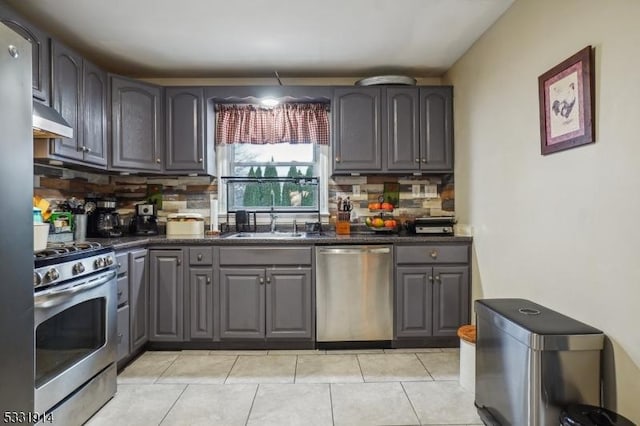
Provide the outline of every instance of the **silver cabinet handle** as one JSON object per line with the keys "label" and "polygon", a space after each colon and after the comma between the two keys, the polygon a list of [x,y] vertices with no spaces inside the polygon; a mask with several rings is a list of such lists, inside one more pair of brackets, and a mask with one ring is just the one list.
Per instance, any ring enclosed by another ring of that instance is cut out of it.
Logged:
{"label": "silver cabinet handle", "polygon": [[161,163],[161,159],[159,158],[157,158],[156,161],[156,163],[159,163],[157,164]]}
{"label": "silver cabinet handle", "polygon": [[266,280],[267,284],[270,284],[271,282],[271,278],[269,277],[268,276]]}
{"label": "silver cabinet handle", "polygon": [[204,162],[203,161],[203,158],[199,158],[198,161],[200,163]]}
{"label": "silver cabinet handle", "polygon": [[197,259],[198,261],[202,261],[203,257],[203,256],[201,253],[197,255]]}
{"label": "silver cabinet handle", "polygon": [[122,268],[122,264],[120,263],[118,263],[117,266],[118,269],[121,269]]}
{"label": "silver cabinet handle", "polygon": [[339,156],[336,156],[335,159],[336,162],[340,162],[341,161]]}
{"label": "silver cabinet handle", "polygon": [[437,250],[433,250],[430,252],[430,256],[432,259],[436,259],[438,257],[438,253]]}
{"label": "silver cabinet handle", "polygon": [[422,162],[425,163],[427,162],[427,159],[426,158],[422,158]]}
{"label": "silver cabinet handle", "polygon": [[211,284],[211,278],[209,277],[207,277],[206,282],[206,284]]}
{"label": "silver cabinet handle", "polygon": [[181,265],[182,261],[181,259],[177,259],[177,265]]}
{"label": "silver cabinet handle", "polygon": [[262,284],[264,284],[264,278],[261,276],[259,279],[259,283]]}
{"label": "silver cabinet handle", "polygon": [[118,343],[121,343],[123,338],[123,334],[119,334],[117,335],[118,341]]}
{"label": "silver cabinet handle", "polygon": [[435,280],[438,281],[440,281],[440,277],[438,274],[436,277],[435,275]]}
{"label": "silver cabinet handle", "polygon": [[419,158],[415,158],[415,162],[418,163],[420,162],[420,159]]}
{"label": "silver cabinet handle", "polygon": [[433,276],[430,276],[428,277],[429,281],[433,281]]}

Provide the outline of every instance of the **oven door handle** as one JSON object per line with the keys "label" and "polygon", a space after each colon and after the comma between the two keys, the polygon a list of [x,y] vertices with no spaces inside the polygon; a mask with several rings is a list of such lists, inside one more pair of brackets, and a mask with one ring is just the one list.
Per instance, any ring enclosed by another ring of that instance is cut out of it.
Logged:
{"label": "oven door handle", "polygon": [[98,287],[110,281],[116,277],[116,271],[112,270],[105,274],[73,286],[60,289],[55,289],[55,288],[41,294],[36,295],[34,299],[34,308],[49,308],[66,302],[71,295]]}

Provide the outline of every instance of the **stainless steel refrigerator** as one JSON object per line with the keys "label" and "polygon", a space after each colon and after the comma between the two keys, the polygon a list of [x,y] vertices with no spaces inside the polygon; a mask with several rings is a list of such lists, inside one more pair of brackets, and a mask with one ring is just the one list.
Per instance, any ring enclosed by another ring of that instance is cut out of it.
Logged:
{"label": "stainless steel refrigerator", "polygon": [[33,302],[33,224],[32,213],[33,171],[31,47],[29,42],[0,22],[0,346],[0,413],[3,417],[1,421],[18,423],[20,412],[27,416],[34,408],[34,325]]}

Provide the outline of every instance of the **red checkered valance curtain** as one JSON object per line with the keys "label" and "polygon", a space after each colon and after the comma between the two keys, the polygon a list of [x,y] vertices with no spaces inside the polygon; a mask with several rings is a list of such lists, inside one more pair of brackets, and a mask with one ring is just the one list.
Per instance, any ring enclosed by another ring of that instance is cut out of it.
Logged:
{"label": "red checkered valance curtain", "polygon": [[236,143],[265,144],[285,143],[300,144],[314,143],[324,145],[329,145],[329,128],[328,105],[324,104],[300,104],[288,103],[269,108],[256,105],[227,105],[221,104],[216,106],[216,144],[232,144]]}

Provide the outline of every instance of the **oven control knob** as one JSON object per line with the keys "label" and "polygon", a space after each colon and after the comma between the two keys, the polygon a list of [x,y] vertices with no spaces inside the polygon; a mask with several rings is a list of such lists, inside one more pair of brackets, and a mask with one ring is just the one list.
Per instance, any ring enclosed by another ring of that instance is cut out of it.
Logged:
{"label": "oven control knob", "polygon": [[34,286],[38,286],[38,285],[42,284],[43,277],[41,276],[43,275],[38,272],[34,272]]}
{"label": "oven control knob", "polygon": [[95,261],[95,267],[98,268],[103,268],[105,266],[105,262],[104,258],[97,258]]}
{"label": "oven control knob", "polygon": [[46,274],[45,278],[49,281],[53,281],[57,280],[60,276],[58,270],[54,268],[51,268]]}
{"label": "oven control knob", "polygon": [[73,273],[76,274],[80,274],[84,272],[85,270],[85,268],[83,264],[79,262],[73,266]]}
{"label": "oven control knob", "polygon": [[109,266],[113,265],[113,258],[111,256],[107,256],[106,258],[105,256],[105,263],[108,267]]}

